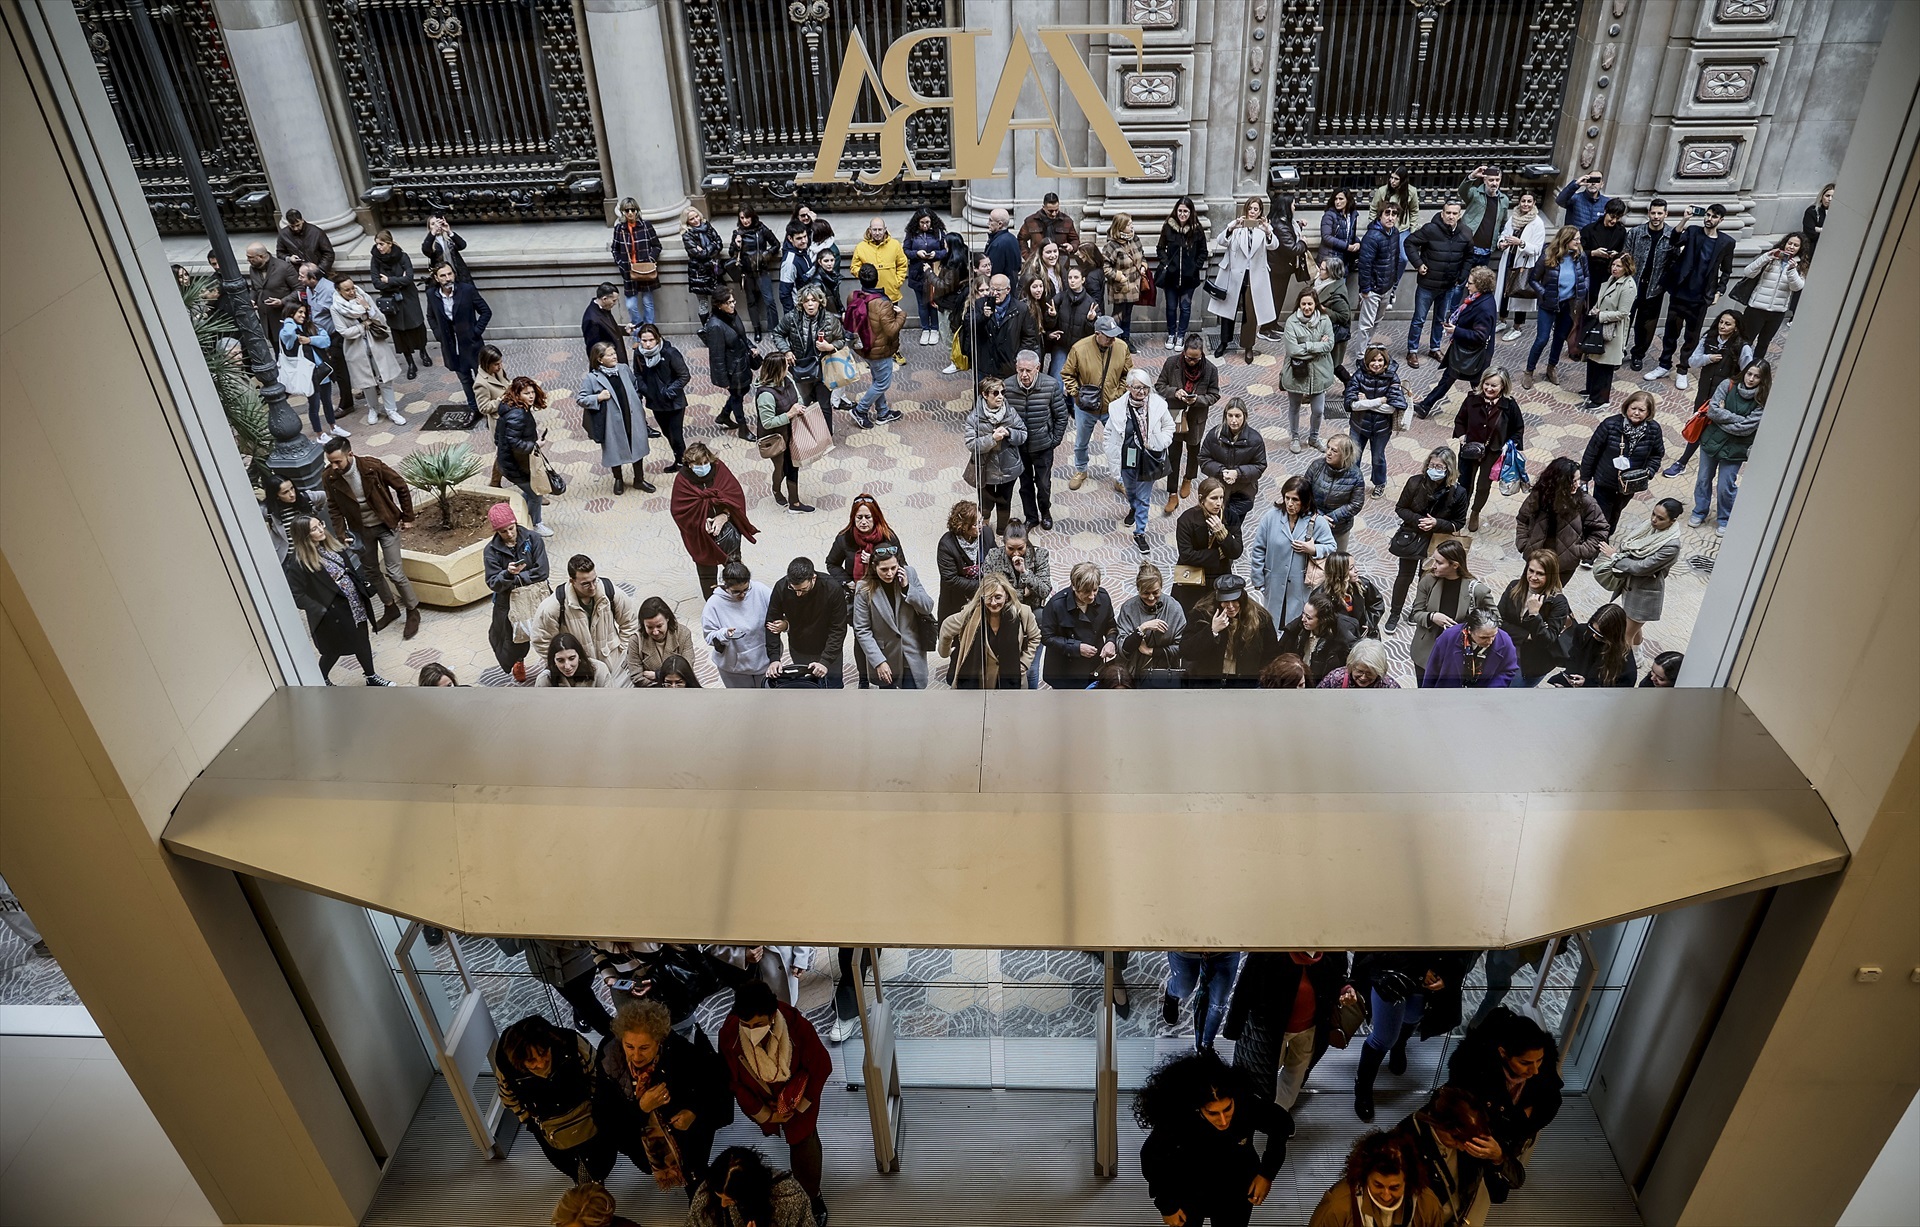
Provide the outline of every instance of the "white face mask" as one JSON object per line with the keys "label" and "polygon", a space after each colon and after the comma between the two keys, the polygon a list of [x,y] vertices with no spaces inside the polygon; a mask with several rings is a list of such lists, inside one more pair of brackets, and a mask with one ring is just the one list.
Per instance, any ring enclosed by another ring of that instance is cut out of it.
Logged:
{"label": "white face mask", "polygon": [[1405,1199],[1404,1195],[1390,1205],[1384,1204],[1375,1199],[1369,1189],[1367,1196],[1369,1202],[1386,1214],[1394,1214],[1404,1203]]}
{"label": "white face mask", "polygon": [[748,1042],[757,1046],[766,1039],[771,1030],[771,1024],[756,1026],[744,1026],[740,1029]]}

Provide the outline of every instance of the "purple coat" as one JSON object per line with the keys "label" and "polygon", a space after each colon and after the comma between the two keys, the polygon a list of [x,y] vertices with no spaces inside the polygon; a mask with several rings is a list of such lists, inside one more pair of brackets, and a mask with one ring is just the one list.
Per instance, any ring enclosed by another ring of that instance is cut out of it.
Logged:
{"label": "purple coat", "polygon": [[[1467,632],[1463,626],[1455,625],[1442,632],[1436,641],[1419,684],[1421,688],[1462,688]],[[1508,688],[1516,685],[1520,678],[1518,652],[1506,631],[1497,629],[1494,642],[1489,650],[1485,667],[1476,688]]]}

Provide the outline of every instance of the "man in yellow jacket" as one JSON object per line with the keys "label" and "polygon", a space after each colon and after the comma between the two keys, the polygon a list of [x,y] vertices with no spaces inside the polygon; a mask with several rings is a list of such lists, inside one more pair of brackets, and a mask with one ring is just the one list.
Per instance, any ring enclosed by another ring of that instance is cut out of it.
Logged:
{"label": "man in yellow jacket", "polygon": [[875,265],[878,273],[878,287],[892,302],[899,303],[909,270],[909,262],[901,242],[890,235],[883,219],[875,216],[868,226],[865,236],[855,247],[849,268],[849,275],[857,281],[862,267],[867,264]]}

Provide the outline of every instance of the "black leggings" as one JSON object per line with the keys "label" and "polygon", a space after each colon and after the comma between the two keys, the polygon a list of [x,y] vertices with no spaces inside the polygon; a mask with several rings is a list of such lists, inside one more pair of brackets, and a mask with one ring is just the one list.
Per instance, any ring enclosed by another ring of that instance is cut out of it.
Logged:
{"label": "black leggings", "polygon": [[1402,610],[1406,594],[1418,574],[1425,556],[1411,558],[1400,558],[1398,572],[1393,587],[1390,613],[1397,613]]}
{"label": "black leggings", "polygon": [[824,1165],[822,1145],[817,1130],[801,1142],[789,1142],[789,1158],[792,1175],[807,1194],[811,1203],[817,1208],[822,1202],[821,1189]]}
{"label": "black leggings", "polygon": [[663,412],[655,410],[654,417],[671,449],[672,463],[678,466],[682,461],[685,449],[683,429],[685,410],[676,410]]}
{"label": "black leggings", "polygon": [[[352,654],[360,664],[365,675],[373,676],[375,672],[368,622],[355,622],[353,628],[354,643]],[[332,668],[345,654],[334,652],[323,652],[318,656],[323,677],[329,674]]]}

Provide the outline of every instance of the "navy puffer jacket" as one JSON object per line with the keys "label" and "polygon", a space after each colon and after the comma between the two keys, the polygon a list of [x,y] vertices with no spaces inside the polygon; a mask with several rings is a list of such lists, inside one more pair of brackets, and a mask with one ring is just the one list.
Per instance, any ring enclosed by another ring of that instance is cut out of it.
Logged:
{"label": "navy puffer jacket", "polygon": [[1406,262],[1401,252],[1399,232],[1377,221],[1369,226],[1357,256],[1359,288],[1362,293],[1389,293],[1397,286],[1405,270]]}

